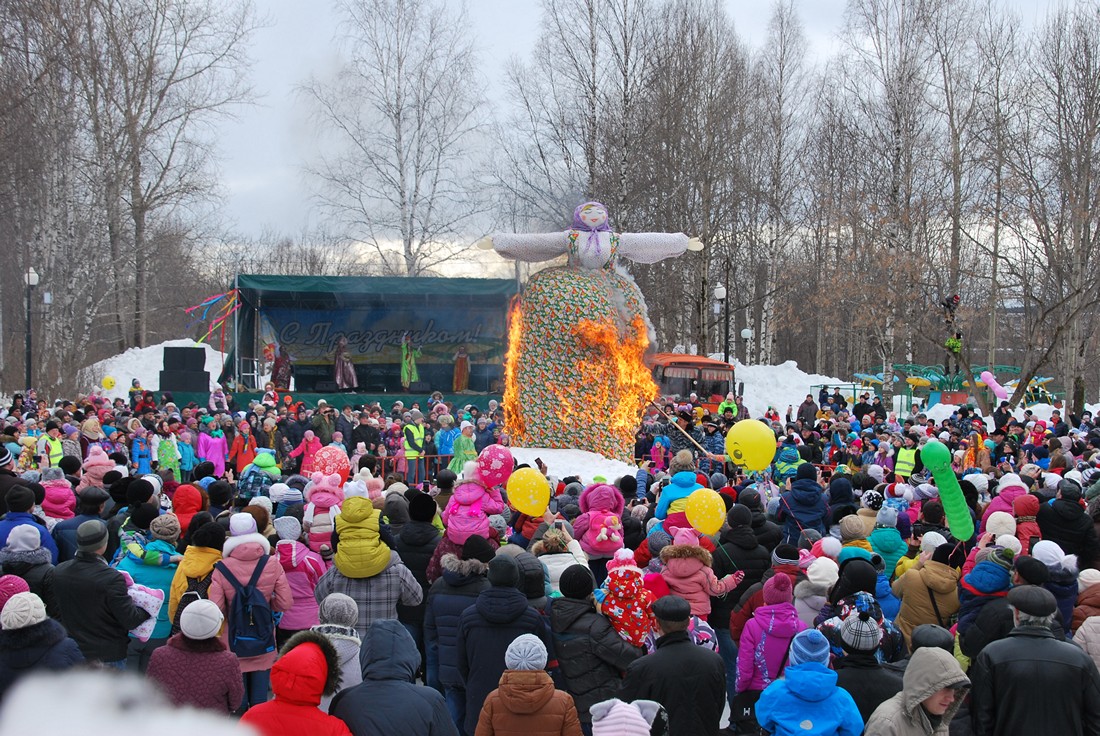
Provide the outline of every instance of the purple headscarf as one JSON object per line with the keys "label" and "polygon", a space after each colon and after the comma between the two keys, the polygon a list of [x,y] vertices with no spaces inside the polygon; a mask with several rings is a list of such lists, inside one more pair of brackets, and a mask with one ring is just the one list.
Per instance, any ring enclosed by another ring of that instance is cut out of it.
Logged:
{"label": "purple headscarf", "polygon": [[[602,255],[598,233],[602,231],[607,232],[612,230],[609,215],[606,206],[601,203],[594,201],[590,201],[580,204],[575,208],[572,227],[576,230],[589,232],[589,234],[587,242],[589,246],[594,248],[597,255]],[[606,216],[605,221],[602,225],[593,228],[583,221],[581,217],[583,210],[590,206],[596,206],[600,208],[604,211]]]}

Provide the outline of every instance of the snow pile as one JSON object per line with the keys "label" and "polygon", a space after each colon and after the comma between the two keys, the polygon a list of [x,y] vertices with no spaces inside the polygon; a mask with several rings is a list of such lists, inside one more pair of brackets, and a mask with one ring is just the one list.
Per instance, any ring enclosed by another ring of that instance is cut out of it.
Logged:
{"label": "snow pile", "polygon": [[558,478],[574,475],[580,477],[585,484],[591,483],[594,476],[603,476],[610,483],[621,476],[628,474],[633,476],[637,471],[637,467],[620,461],[608,459],[600,454],[574,449],[524,448],[512,447],[512,452],[517,461],[535,467],[535,459],[540,458],[546,466],[549,474]]}
{"label": "snow pile", "polygon": [[[131,348],[123,353],[96,363],[80,371],[77,378],[82,386],[99,387],[100,394],[110,398],[127,398],[132,379],[137,378],[144,389],[159,391],[159,374],[163,367],[163,352],[165,347],[202,347],[206,353],[205,370],[210,372],[211,388],[220,374],[224,361],[224,354],[205,343],[200,344],[190,339],[178,339],[143,348]],[[107,376],[113,377],[117,385],[109,391],[102,389],[102,380]]]}
{"label": "snow pile", "polygon": [[816,403],[818,390],[811,387],[823,385],[838,386],[853,383],[838,378],[817,374],[809,374],[801,370],[795,361],[787,361],[779,365],[744,365],[737,362],[735,378],[738,383],[744,383],[744,402],[751,415],[758,418],[763,415],[769,406],[774,407],[784,418],[788,404],[793,406],[796,412],[799,405],[804,401],[807,394],[812,394]]}

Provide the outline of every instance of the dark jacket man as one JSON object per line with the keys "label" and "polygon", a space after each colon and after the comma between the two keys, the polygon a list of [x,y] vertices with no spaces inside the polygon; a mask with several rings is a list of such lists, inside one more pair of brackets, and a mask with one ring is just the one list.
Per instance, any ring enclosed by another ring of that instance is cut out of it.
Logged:
{"label": "dark jacket man", "polygon": [[128,632],[150,616],[131,601],[124,578],[117,570],[110,568],[102,555],[106,548],[108,535],[106,526],[102,521],[94,520],[83,523],[77,533],[78,550],[74,559],[62,563],[53,570],[54,592],[63,625],[77,643],[85,659],[106,662],[118,662],[127,658]]}
{"label": "dark jacket man", "polygon": [[518,589],[520,574],[515,560],[506,556],[497,556],[489,563],[487,576],[491,586],[479,594],[473,605],[465,610],[460,618],[456,651],[458,668],[466,688],[466,710],[464,728],[467,734],[475,733],[481,709],[487,696],[496,688],[505,669],[505,652],[514,639],[523,634],[533,634],[543,640],[549,653],[553,651],[552,641],[543,617],[529,605],[526,596]]}
{"label": "dark jacket man", "polygon": [[1024,585],[1013,588],[1008,597],[1017,627],[1004,639],[991,643],[982,650],[969,673],[973,685],[971,711],[975,733],[996,735],[1049,733],[1061,736],[1078,736],[1100,733],[1100,674],[1092,660],[1083,650],[1073,644],[1055,639],[1049,629],[1049,622],[1058,608],[1051,592],[1037,586]]}
{"label": "dark jacket man", "polygon": [[1059,483],[1057,496],[1053,501],[1040,504],[1036,520],[1039,525],[1043,540],[1052,541],[1059,545],[1066,554],[1078,555],[1080,568],[1089,567],[1097,561],[1100,545],[1093,522],[1079,502],[1081,497],[1081,489],[1071,480],[1064,480]]}
{"label": "dark jacket man", "polygon": [[745,591],[762,580],[763,575],[771,566],[771,553],[758,540],[752,529],[752,511],[745,505],[735,504],[727,514],[728,528],[721,534],[718,547],[712,555],[712,568],[719,579],[740,570],[745,572],[744,579],[732,591],[724,596],[711,598],[711,613],[708,621],[714,629],[728,630],[731,613]]}
{"label": "dark jacket man", "polygon": [[664,706],[669,715],[669,736],[718,736],[721,717],[726,703],[725,668],[722,658],[716,653],[693,643],[686,630],[690,615],[690,605],[679,596],[665,596],[657,601],[653,607],[662,635],[656,642],[656,651],[631,663],[617,698],[627,702],[642,699],[654,700]]}
{"label": "dark jacket man", "polygon": [[[573,696],[580,722],[591,723],[590,707],[595,704],[615,697],[621,685],[621,674],[635,660],[643,655],[643,650],[632,646],[620,637],[606,617],[596,612],[591,596],[595,581],[586,566],[575,565],[562,572],[563,597],[553,599],[549,605],[551,630],[565,688]],[[580,589],[574,591],[583,572],[586,578]]]}
{"label": "dark jacket man", "polygon": [[344,721],[354,736],[419,736],[423,734],[451,735],[457,732],[447,710],[443,696],[432,688],[415,684],[416,673],[420,663],[420,657],[411,635],[399,622],[392,620],[378,620],[371,625],[363,638],[359,659],[363,678],[362,683],[337,693],[328,712]]}

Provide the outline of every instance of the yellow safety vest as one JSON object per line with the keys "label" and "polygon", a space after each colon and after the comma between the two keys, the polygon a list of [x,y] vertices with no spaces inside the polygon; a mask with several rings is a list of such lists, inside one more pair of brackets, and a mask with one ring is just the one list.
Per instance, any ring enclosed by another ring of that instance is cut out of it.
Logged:
{"label": "yellow safety vest", "polygon": [[903,448],[898,450],[894,469],[895,475],[902,476],[908,478],[913,472],[915,468],[917,449]]}
{"label": "yellow safety vest", "polygon": [[418,445],[422,448],[424,447],[425,427],[422,425],[413,424],[407,425],[403,428],[404,445],[405,453],[407,459],[416,459],[420,457],[422,452],[414,449],[404,432],[411,431]]}
{"label": "yellow safety vest", "polygon": [[48,454],[49,464],[52,467],[56,467],[60,461],[64,453],[61,439],[55,439],[47,435],[45,439],[49,450]]}

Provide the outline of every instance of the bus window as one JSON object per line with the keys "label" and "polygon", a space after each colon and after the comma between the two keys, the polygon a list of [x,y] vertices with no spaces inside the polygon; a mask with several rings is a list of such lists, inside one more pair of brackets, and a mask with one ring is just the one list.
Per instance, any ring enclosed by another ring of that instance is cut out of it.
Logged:
{"label": "bus window", "polygon": [[673,366],[665,366],[658,380],[659,389],[662,395],[668,396],[675,395],[685,398],[692,392],[699,393],[696,387],[698,374],[698,369]]}

